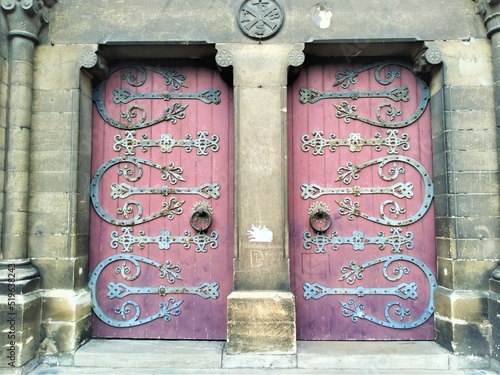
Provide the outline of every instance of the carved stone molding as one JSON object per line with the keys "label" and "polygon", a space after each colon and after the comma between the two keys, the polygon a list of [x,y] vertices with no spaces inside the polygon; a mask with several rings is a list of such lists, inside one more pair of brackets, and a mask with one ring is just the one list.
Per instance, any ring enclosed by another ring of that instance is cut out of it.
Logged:
{"label": "carved stone molding", "polygon": [[442,51],[437,47],[431,46],[426,48],[424,52],[417,58],[414,64],[414,70],[416,74],[426,74],[430,72],[441,64],[443,60]]}
{"label": "carved stone molding", "polygon": [[278,2],[274,0],[244,0],[241,5],[237,17],[238,24],[243,33],[251,38],[258,39],[263,39],[270,38],[278,32],[283,24],[284,14]]}
{"label": "carved stone molding", "polygon": [[479,12],[483,18],[487,31],[487,35],[490,39],[493,35],[500,30],[500,0],[481,0],[479,6]]}
{"label": "carved stone molding", "polygon": [[222,50],[218,51],[215,58],[216,60],[217,65],[222,68],[226,68],[232,65],[233,63],[233,56],[231,52],[227,50]]}
{"label": "carved stone molding", "polygon": [[86,69],[95,77],[100,80],[106,79],[109,74],[109,68],[106,61],[98,53],[90,51],[82,53],[81,60],[81,66]]}
{"label": "carved stone molding", "polygon": [[305,55],[303,51],[294,49],[295,50],[290,51],[288,55],[288,61],[290,66],[297,67],[301,66],[304,63],[305,59]]}
{"label": "carved stone molding", "polygon": [[38,35],[42,27],[49,22],[49,7],[45,4],[43,0],[1,0],[1,9],[7,16],[9,32],[9,37],[18,36],[29,38],[38,43]]}

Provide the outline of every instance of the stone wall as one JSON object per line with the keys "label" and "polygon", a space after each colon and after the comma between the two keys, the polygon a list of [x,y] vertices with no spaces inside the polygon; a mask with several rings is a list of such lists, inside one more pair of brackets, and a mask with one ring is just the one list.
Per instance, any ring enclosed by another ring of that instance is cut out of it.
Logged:
{"label": "stone wall", "polygon": [[[427,48],[436,48],[442,53],[443,65],[425,76],[431,84],[435,194],[439,287],[435,295],[436,341],[458,355],[499,356],[499,324],[496,317],[495,293],[490,300],[490,318],[488,313],[489,279],[499,260],[499,183],[493,71],[491,47],[476,2],[469,0],[419,0],[417,12],[414,3],[392,0],[363,2],[350,0],[339,3],[332,0],[299,0],[281,1],[285,18],[281,30],[272,38],[262,41],[251,40],[239,30],[236,17],[241,2],[230,0],[190,0],[188,9],[185,2],[161,0],[110,2],[98,0],[67,0],[59,3],[51,0],[50,23],[40,32],[40,43],[35,49],[30,161],[28,242],[27,254],[40,274],[42,312],[40,320],[31,323],[41,325],[41,336],[36,349],[40,355],[60,357],[72,353],[90,337],[91,302],[88,287],[88,233],[92,100],[92,87],[98,72],[82,68],[82,56],[97,52],[111,63],[125,59],[186,57],[215,59],[218,52],[226,51],[231,58],[221,64],[222,73],[233,80],[235,93],[236,154],[236,223],[251,223],[253,218],[269,210],[281,224],[276,243],[265,249],[271,257],[263,274],[249,268],[249,253],[253,248],[237,230],[235,257],[235,294],[230,296],[229,356],[244,352],[257,352],[289,354],[295,351],[293,296],[289,292],[288,277],[286,203],[286,118],[285,114],[287,74],[301,68],[287,57],[290,51],[304,52],[305,60],[314,56],[329,56],[347,59],[366,56],[402,56],[416,59]],[[269,107],[269,123],[264,124],[281,142],[269,160],[253,159],[276,172],[274,198],[257,206],[245,204],[259,178],[244,163],[257,152],[244,144],[257,129],[252,129],[250,120],[264,104]],[[5,145],[8,109],[8,31],[4,13],[0,13],[0,189],[3,193]],[[288,328],[289,336],[264,339],[252,335],[251,306],[255,302],[277,313],[259,324]],[[38,355],[33,351],[20,357],[23,364]],[[261,99],[249,107],[248,95]]]}

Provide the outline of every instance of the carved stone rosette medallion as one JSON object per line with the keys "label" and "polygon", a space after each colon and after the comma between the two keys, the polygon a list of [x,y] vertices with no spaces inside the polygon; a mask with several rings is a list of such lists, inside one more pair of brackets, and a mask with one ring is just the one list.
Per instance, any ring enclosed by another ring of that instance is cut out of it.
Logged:
{"label": "carved stone rosette medallion", "polygon": [[237,19],[238,24],[243,32],[251,38],[260,39],[269,38],[278,32],[282,25],[284,17],[283,11],[277,2],[273,0],[244,0],[240,8]]}

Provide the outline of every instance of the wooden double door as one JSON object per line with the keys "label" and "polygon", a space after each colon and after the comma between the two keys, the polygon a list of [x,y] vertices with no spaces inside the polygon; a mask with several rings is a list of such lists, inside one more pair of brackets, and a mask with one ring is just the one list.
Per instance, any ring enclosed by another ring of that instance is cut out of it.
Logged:
{"label": "wooden double door", "polygon": [[[298,339],[337,340],[434,339],[435,242],[429,88],[403,61],[389,61],[344,64],[328,61],[309,64],[289,88],[288,119],[289,180],[288,189],[290,237],[291,287],[296,297]],[[96,337],[187,339],[225,339],[227,326],[227,297],[232,289],[233,231],[233,120],[231,91],[221,79],[217,71],[182,61],[164,65],[122,64],[114,66],[108,79],[95,87],[92,150],[90,285],[94,310],[93,333]]]}

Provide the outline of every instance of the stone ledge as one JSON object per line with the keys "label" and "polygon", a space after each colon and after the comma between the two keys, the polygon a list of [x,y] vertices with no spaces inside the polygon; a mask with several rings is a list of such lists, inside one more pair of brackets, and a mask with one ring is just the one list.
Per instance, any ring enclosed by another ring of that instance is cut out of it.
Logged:
{"label": "stone ledge", "polygon": [[347,369],[361,369],[365,370],[374,369],[389,369],[412,370],[416,369],[429,370],[449,370],[449,353],[433,342],[418,341],[408,342],[410,341],[398,342],[393,341],[383,342],[335,341],[328,342],[324,341],[299,341],[298,346],[298,368]]}
{"label": "stone ledge", "polygon": [[216,341],[184,341],[174,340],[170,341],[148,340],[104,340],[94,339],[76,351],[74,358],[74,365],[78,367],[109,367],[132,368],[201,368],[221,368],[221,355],[224,342]]}
{"label": "stone ledge", "polygon": [[279,355],[267,354],[249,353],[230,355],[224,349],[222,356],[222,368],[228,368],[232,369],[243,368],[268,368],[272,369],[287,368],[297,368],[297,355],[293,354],[277,354]]}

